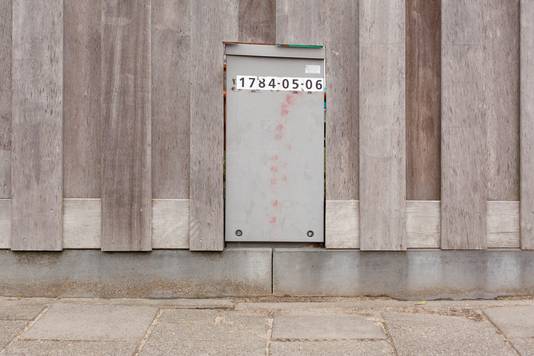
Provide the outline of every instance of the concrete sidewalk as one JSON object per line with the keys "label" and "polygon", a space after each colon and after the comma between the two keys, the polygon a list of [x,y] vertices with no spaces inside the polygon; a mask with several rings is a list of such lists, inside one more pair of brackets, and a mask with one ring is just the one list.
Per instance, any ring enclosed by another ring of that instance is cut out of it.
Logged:
{"label": "concrete sidewalk", "polygon": [[0,298],[0,355],[534,355],[534,299],[524,299],[485,301],[465,301],[403,302],[386,299],[244,299],[178,300],[78,299]]}

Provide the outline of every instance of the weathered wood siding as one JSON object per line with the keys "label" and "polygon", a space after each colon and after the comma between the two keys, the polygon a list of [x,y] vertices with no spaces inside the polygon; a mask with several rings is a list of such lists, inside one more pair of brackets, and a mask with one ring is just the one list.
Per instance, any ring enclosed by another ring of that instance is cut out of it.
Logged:
{"label": "weathered wood siding", "polygon": [[151,10],[150,1],[136,0],[107,0],[103,2],[102,14],[103,24],[102,45],[102,100],[101,104],[103,123],[102,145],[103,149],[102,200],[102,249],[106,251],[145,251],[151,249],[151,187],[151,89],[150,38]]}
{"label": "weathered wood siding", "polygon": [[360,248],[364,250],[525,248],[534,250],[534,119],[533,98],[534,62],[534,0],[52,0],[48,1],[0,0],[0,243],[0,248],[19,250],[102,249],[108,251],[144,251],[163,248],[221,251],[224,247],[224,148],[223,41],[274,43],[325,44],[326,53],[325,175],[325,247],[330,248]]}
{"label": "weathered wood siding", "polygon": [[521,0],[521,17],[520,21],[521,27],[521,54],[520,58],[521,68],[521,79],[520,83],[521,93],[521,118],[520,122],[521,134],[521,192],[520,196],[521,206],[521,244],[522,248],[531,250],[534,249],[534,20],[534,0]]}
{"label": "weathered wood siding", "polygon": [[360,62],[359,91],[359,117],[360,169],[359,173],[360,211],[360,248],[366,250],[406,250],[405,231],[406,178],[405,141],[406,137],[405,124],[405,0],[364,0],[360,2],[359,15]]}
{"label": "weathered wood siding", "polygon": [[12,190],[12,203],[11,250],[62,250],[63,144],[63,0],[40,1],[13,0],[12,62],[12,154],[11,158]]}

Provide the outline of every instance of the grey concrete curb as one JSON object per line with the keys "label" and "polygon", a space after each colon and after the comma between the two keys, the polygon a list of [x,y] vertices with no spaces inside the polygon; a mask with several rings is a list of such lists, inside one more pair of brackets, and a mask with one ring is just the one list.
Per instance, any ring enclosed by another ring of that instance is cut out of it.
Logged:
{"label": "grey concrete curb", "polygon": [[275,295],[308,296],[386,296],[403,299],[458,299],[491,298],[502,296],[534,295],[534,251],[453,251],[425,250],[402,252],[363,252],[355,250],[281,249],[273,249],[273,290]]}
{"label": "grey concrete curb", "polygon": [[221,253],[160,250],[147,253],[105,253],[94,250],[68,250],[61,252],[22,252],[0,251],[0,295],[5,296],[78,297],[119,297],[138,298],[214,297],[233,296],[254,296],[271,294],[272,249],[266,248],[248,249],[228,249]]}

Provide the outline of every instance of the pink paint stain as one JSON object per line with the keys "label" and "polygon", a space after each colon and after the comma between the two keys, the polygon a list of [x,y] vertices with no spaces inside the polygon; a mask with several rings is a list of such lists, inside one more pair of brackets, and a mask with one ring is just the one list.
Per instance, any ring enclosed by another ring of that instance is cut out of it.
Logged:
{"label": "pink paint stain", "polygon": [[270,222],[268,223],[273,225],[277,223],[277,218],[276,216],[272,216],[269,221]]}
{"label": "pink paint stain", "polygon": [[277,173],[278,171],[278,167],[276,165],[272,165],[270,169],[272,173]]}
{"label": "pink paint stain", "polygon": [[271,184],[272,186],[276,186],[278,182],[277,178],[276,177],[272,177],[271,180]]}
{"label": "pink paint stain", "polygon": [[273,155],[271,158],[271,160],[275,161],[279,159],[279,156],[277,155]]}
{"label": "pink paint stain", "polygon": [[291,107],[294,104],[296,97],[300,94],[296,93],[289,93],[291,94],[287,94],[281,106],[281,115],[283,116],[287,116]]}
{"label": "pink paint stain", "polygon": [[274,208],[278,208],[279,206],[279,201],[277,200],[273,200],[272,203],[272,207]]}

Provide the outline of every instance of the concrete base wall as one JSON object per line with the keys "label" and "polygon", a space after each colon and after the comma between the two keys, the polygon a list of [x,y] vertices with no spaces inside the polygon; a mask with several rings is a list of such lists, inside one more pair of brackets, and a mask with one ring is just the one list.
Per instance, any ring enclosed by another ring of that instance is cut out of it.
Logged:
{"label": "concrete base wall", "polygon": [[423,250],[403,252],[362,252],[355,250],[330,250],[311,248],[228,248],[222,253],[204,253],[184,251],[155,251],[148,253],[106,253],[90,250],[69,250],[58,253],[0,251],[0,296],[90,297],[135,297],[158,298],[195,297],[257,296],[275,295],[280,296],[387,296],[404,299],[445,299],[494,298],[500,296],[534,295],[534,251],[455,251]]}

